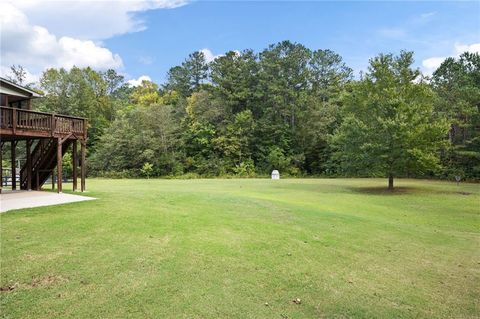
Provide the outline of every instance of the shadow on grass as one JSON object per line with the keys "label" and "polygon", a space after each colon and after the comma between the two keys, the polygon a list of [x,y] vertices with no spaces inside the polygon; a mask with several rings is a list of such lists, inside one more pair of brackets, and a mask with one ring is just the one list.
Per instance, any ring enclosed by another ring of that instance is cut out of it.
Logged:
{"label": "shadow on grass", "polygon": [[413,187],[398,186],[391,190],[384,186],[377,186],[373,187],[350,187],[351,190],[355,192],[364,194],[383,195],[399,195],[414,194],[429,193],[434,194],[457,195],[463,195],[465,196],[472,195],[472,193],[452,190],[452,191],[441,190]]}
{"label": "shadow on grass", "polygon": [[394,189],[390,191],[387,187],[383,186],[375,186],[373,187],[350,187],[351,190],[358,193],[368,194],[387,195],[398,195],[423,192],[424,190],[420,188],[410,187],[394,187]]}

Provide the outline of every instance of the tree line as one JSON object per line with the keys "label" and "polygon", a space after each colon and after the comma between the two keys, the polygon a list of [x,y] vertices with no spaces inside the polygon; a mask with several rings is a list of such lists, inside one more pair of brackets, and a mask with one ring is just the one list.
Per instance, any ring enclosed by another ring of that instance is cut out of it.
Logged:
{"label": "tree line", "polygon": [[395,177],[462,178],[479,180],[480,173],[480,54],[466,52],[457,58],[447,58],[431,76],[425,76],[414,66],[413,52],[402,51],[398,54],[380,54],[370,60],[368,70],[356,78],[340,55],[330,50],[312,50],[300,44],[285,41],[271,45],[259,53],[249,50],[228,52],[208,63],[202,52],[191,53],[182,64],[169,69],[166,83],[160,85],[145,80],[137,87],[130,87],[123,77],[113,70],[98,72],[90,68],[52,69],[45,71],[36,86],[46,97],[35,101],[36,109],[87,117],[90,123],[88,164],[90,175],[127,177],[142,176],[178,176],[186,174],[202,176],[255,176],[268,174],[274,169],[291,176],[376,176],[389,177],[391,188]]}

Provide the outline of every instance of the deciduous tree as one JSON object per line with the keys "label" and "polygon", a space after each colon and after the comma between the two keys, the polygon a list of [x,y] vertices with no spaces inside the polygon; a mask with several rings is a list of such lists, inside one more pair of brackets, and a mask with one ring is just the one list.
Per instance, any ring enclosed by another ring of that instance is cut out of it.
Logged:
{"label": "deciduous tree", "polygon": [[376,175],[382,175],[388,177],[388,189],[393,190],[394,177],[407,175],[413,173],[424,173],[438,167],[438,150],[448,129],[445,120],[437,116],[433,109],[434,93],[426,83],[419,82],[420,72],[412,67],[413,61],[413,52],[402,52],[397,56],[390,54],[382,54],[370,60],[369,70],[364,79],[353,85],[351,91],[345,98],[344,120],[335,135],[333,140],[338,150],[337,155],[346,171],[369,176]]}

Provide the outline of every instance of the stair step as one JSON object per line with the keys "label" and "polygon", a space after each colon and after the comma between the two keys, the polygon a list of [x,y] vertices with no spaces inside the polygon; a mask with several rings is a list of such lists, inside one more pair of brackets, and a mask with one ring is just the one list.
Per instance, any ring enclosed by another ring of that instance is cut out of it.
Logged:
{"label": "stair step", "polygon": [[[37,171],[38,173],[39,181],[41,186],[45,183],[55,168],[57,163],[57,149],[55,141],[51,139],[43,139],[38,142],[32,152],[32,189],[37,189]],[[20,172],[20,189],[27,189],[27,173],[26,162]],[[62,146],[62,156],[66,153],[72,142],[71,140],[66,140]]]}

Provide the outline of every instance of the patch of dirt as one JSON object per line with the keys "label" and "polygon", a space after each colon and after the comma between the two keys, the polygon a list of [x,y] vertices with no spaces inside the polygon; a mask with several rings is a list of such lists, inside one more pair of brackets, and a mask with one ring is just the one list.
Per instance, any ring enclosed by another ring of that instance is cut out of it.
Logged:
{"label": "patch of dirt", "polygon": [[0,292],[5,293],[11,292],[17,289],[22,288],[26,289],[41,288],[47,287],[58,284],[65,283],[69,281],[67,278],[58,275],[47,275],[49,276],[38,278],[33,278],[31,283],[25,284],[18,284],[20,283],[11,284],[0,287]]}
{"label": "patch of dirt", "polygon": [[16,283],[12,285],[8,285],[1,287],[0,288],[0,292],[10,292],[14,290],[18,287],[18,283]]}
{"label": "patch of dirt", "polygon": [[26,286],[30,288],[45,287],[50,286],[55,284],[68,282],[68,279],[61,276],[51,275],[48,276],[40,278],[33,278],[32,283],[31,283]]}

